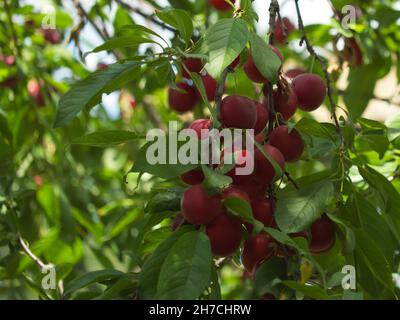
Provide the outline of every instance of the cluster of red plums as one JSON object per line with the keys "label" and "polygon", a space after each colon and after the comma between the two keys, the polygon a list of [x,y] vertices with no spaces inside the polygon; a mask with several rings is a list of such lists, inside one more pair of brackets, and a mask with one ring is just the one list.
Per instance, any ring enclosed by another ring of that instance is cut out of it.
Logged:
{"label": "cluster of red plums", "polygon": [[[224,205],[224,199],[236,197],[249,203],[254,218],[268,227],[278,228],[274,219],[274,212],[276,208],[276,200],[268,195],[269,187],[277,178],[274,166],[256,146],[253,153],[254,171],[249,175],[236,175],[235,168],[243,165],[250,153],[245,150],[235,150],[236,167],[227,173],[232,179],[232,185],[218,194],[209,195],[203,185],[204,175],[201,169],[194,169],[182,175],[181,180],[190,186],[184,192],[181,203],[181,214],[174,220],[173,229],[184,223],[199,226],[203,225],[210,240],[213,254],[219,257],[229,256],[238,250],[244,240],[241,259],[246,271],[253,274],[259,264],[272,256],[293,255],[293,251],[277,243],[264,231],[252,235],[253,225],[230,213]],[[255,101],[247,97],[238,95],[228,95],[223,98],[218,111],[219,119],[223,128],[253,129],[257,140],[262,144],[265,151],[284,171],[286,162],[292,163],[300,160],[305,147],[300,133],[294,128],[289,129],[286,123],[294,114],[297,108],[310,112],[321,106],[326,96],[325,82],[319,75],[307,73],[300,69],[292,69],[284,73],[280,71],[278,84],[273,88],[272,97],[277,119],[270,119],[268,98],[270,94],[266,85],[269,81],[260,72],[249,53],[243,66],[245,74],[252,82],[264,84],[264,101]],[[203,71],[203,64],[200,59],[188,58],[183,61],[182,75],[184,80],[176,85],[181,91],[170,87],[168,96],[171,109],[181,114],[194,109],[200,100],[197,90],[190,80],[187,70],[201,75],[208,99],[213,102],[217,89],[217,81]],[[313,223],[308,230],[290,235],[304,237],[309,243],[310,251],[315,254],[323,253],[330,249],[335,241],[335,231],[334,224],[324,213],[321,218]],[[201,139],[201,130],[212,128],[212,119],[197,119],[189,125]],[[227,9],[225,1],[210,0],[211,4],[219,10]],[[240,63],[240,55],[230,66],[232,73]],[[283,62],[283,56],[276,47],[270,47]],[[272,130],[268,129],[270,120],[274,123]],[[280,40],[284,41],[284,36],[279,33]],[[286,28],[290,27],[288,20],[283,20],[288,24]]]}

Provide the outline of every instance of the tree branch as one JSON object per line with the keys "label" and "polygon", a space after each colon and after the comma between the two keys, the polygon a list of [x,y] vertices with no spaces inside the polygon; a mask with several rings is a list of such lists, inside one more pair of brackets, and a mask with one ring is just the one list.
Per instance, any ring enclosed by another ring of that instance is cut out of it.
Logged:
{"label": "tree branch", "polygon": [[334,120],[337,132],[340,136],[341,140],[341,149],[344,149],[344,143],[345,143],[339,121],[336,114],[336,105],[333,99],[332,93],[331,81],[329,73],[327,69],[327,64],[325,60],[320,56],[316,52],[309,40],[306,33],[299,6],[299,0],[295,0],[295,3],[298,20],[298,26],[302,36],[300,43],[300,47],[304,43],[306,44],[306,48],[310,55],[315,57],[315,58],[320,64],[323,70],[324,75],[327,87],[327,92],[331,111],[331,115]]}
{"label": "tree branch", "polygon": [[17,239],[24,252],[39,266],[41,270],[45,269],[48,265],[46,264],[37,257],[31,252],[29,248],[25,242],[22,238],[20,234],[18,234],[17,237]]}
{"label": "tree branch", "polygon": [[175,33],[176,33],[176,30],[173,28],[169,26],[158,20],[152,15],[147,14],[132,6],[126,3],[121,0],[114,0],[116,3],[125,8],[141,16],[145,19],[148,20],[164,29],[171,31]]}

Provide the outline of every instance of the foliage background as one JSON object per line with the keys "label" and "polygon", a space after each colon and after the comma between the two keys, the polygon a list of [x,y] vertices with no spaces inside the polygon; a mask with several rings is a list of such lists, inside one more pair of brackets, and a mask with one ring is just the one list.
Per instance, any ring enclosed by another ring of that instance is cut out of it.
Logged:
{"label": "foliage background", "polygon": [[[218,20],[218,14],[203,1],[132,1],[136,13],[116,1],[97,1],[78,10],[71,1],[51,1],[57,13],[57,29],[62,35],[62,43],[55,45],[47,43],[40,32],[42,13],[23,1],[6,0],[0,9],[0,54],[17,56],[13,66],[0,62],[0,82],[14,75],[19,79],[15,88],[0,87],[0,297],[4,299],[135,298],[138,285],[138,272],[146,259],[162,241],[171,235],[170,220],[177,210],[177,196],[184,186],[176,179],[163,180],[147,174],[129,173],[143,141],[134,140],[120,146],[110,145],[104,148],[94,148],[83,144],[70,144],[76,139],[90,132],[125,130],[143,133],[161,122],[180,120],[183,127],[193,119],[193,115],[178,116],[168,109],[165,89],[169,80],[162,65],[144,67],[127,75],[122,91],[117,85],[118,104],[107,108],[100,104],[93,108],[86,108],[65,127],[53,128],[58,101],[76,81],[87,77],[93,71],[95,58],[113,63],[115,57],[101,53],[88,55],[89,67],[80,55],[79,47],[84,52],[93,49],[103,37],[121,32],[123,26],[146,20],[150,28],[166,37],[173,48],[182,46],[178,33],[163,30],[160,26],[137,14],[143,3],[152,9],[161,9],[168,5],[188,11],[195,21],[194,26],[201,34]],[[352,298],[397,298],[399,294],[390,277],[400,273],[399,256],[400,188],[399,175],[400,121],[398,87],[400,76],[400,52],[399,1],[351,1],[363,9],[363,13],[350,35],[333,20],[306,27],[310,40],[328,60],[338,89],[334,92],[339,106],[347,109],[350,117],[344,126],[345,138],[352,142],[351,161],[342,163],[353,183],[341,176],[343,201],[337,214],[343,237],[329,255],[317,257],[318,262],[326,272],[331,287],[321,289],[317,284],[305,289],[304,282],[287,283],[283,298],[347,298],[338,287],[338,273],[345,260],[359,259],[360,277],[359,293],[346,293]],[[302,120],[303,130],[311,133],[309,139],[315,145],[308,150],[309,159],[288,167],[292,176],[307,184],[315,178],[314,173],[337,169],[337,159],[313,120],[331,121],[327,108],[311,114],[299,112],[295,120]],[[226,299],[259,298],[260,288],[267,280],[261,276],[256,284],[242,276],[243,271],[236,256],[233,262],[219,270],[222,297]],[[364,65],[357,68],[341,65],[332,50],[332,34],[357,37],[364,54]],[[283,69],[298,65],[307,69],[313,64],[315,72],[321,72],[299,45],[300,33],[294,32],[290,37],[290,48],[281,48],[287,62]],[[21,242],[28,244],[31,251],[42,261],[56,265],[58,290],[43,290],[40,285],[43,276],[37,264],[22,250]],[[251,83],[241,70],[228,78],[227,93],[236,92],[255,97]],[[27,82],[33,78],[42,80],[42,92],[50,91],[42,108],[27,93]],[[139,54],[160,52],[156,45],[149,44],[117,49],[121,57],[133,57]],[[306,277],[312,284],[319,283],[308,273],[308,262],[299,260],[294,268],[299,278]],[[394,110],[385,123],[360,119],[361,115],[383,120],[384,109]],[[156,194],[164,194],[169,201],[152,202],[154,207],[145,206]],[[302,0],[300,4],[307,11],[312,1]],[[265,27],[266,12],[257,12]],[[97,24],[102,36],[97,35],[91,23]],[[339,8],[348,1],[331,1]],[[374,89],[383,78],[384,90]],[[346,245],[356,246],[349,252],[342,250]],[[73,20],[66,9],[77,11]],[[26,27],[25,21],[34,21],[34,27]],[[282,6],[293,7],[292,0]],[[361,176],[357,166],[366,170]],[[206,111],[198,109],[195,117]],[[137,106],[132,108],[132,98]],[[363,223],[357,220],[361,214]],[[88,24],[86,31],[80,32]]]}

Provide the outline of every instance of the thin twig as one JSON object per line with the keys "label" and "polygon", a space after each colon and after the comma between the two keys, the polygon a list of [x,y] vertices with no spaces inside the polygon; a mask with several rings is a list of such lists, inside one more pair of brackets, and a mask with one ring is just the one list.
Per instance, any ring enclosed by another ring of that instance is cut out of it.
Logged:
{"label": "thin twig", "polygon": [[126,3],[121,0],[114,0],[116,3],[129,10],[141,16],[147,20],[148,20],[164,29],[171,31],[175,33],[176,31],[175,29],[161,22],[154,18],[154,16],[152,15],[147,14],[132,6]]}
{"label": "thin twig", "polygon": [[295,180],[292,178],[289,172],[285,171],[285,175],[287,178],[294,186],[298,191],[299,187]]}
{"label": "thin twig", "polygon": [[[78,0],[72,0],[81,18],[87,20],[93,27],[96,31],[102,38],[106,42],[109,38],[109,36],[105,29],[103,32],[97,25],[90,17]],[[153,107],[149,102],[145,102],[143,101],[142,105],[144,110],[150,121],[153,125],[165,131],[166,129],[165,125],[162,123],[161,119],[156,112]],[[112,50],[113,55],[115,56],[117,60],[121,60],[123,57],[120,52],[116,50]]]}
{"label": "thin twig", "polygon": [[299,6],[298,0],[295,0],[295,4],[297,13],[298,21],[298,26],[302,36],[300,43],[300,47],[304,43],[306,44],[306,48],[310,55],[315,57],[315,58],[320,64],[323,70],[324,75],[327,87],[329,103],[330,103],[331,114],[334,120],[337,132],[340,136],[341,140],[341,149],[344,149],[344,139],[340,125],[339,121],[336,114],[336,105],[333,99],[332,92],[331,81],[329,73],[327,69],[327,64],[325,60],[320,56],[316,52],[309,40],[306,33]]}
{"label": "thin twig", "polygon": [[41,270],[45,269],[48,265],[46,264],[42,261],[35,255],[32,253],[27,245],[20,235],[17,236],[18,241],[22,248],[25,253],[39,266]]}
{"label": "thin twig", "polygon": [[229,73],[233,71],[231,67],[232,66],[229,66],[223,70],[221,77],[218,83],[215,98],[215,106],[217,114],[219,114],[222,100],[223,92],[224,94],[225,84],[226,80]]}

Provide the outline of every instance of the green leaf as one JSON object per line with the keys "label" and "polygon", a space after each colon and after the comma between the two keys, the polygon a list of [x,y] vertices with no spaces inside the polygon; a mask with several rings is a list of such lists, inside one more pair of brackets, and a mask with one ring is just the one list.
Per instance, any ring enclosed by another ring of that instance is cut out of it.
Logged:
{"label": "green leaf", "polygon": [[193,25],[191,17],[185,10],[179,9],[174,9],[170,8],[162,11],[157,11],[156,13],[159,18],[166,23],[170,25],[178,30],[181,36],[188,45],[193,33]]}
{"label": "green leaf", "polygon": [[336,223],[343,232],[344,236],[344,245],[343,252],[346,253],[350,253],[354,251],[356,244],[355,236],[353,231],[351,228],[344,220],[340,219],[337,215],[329,214],[328,213],[329,218]]}
{"label": "green leaf", "polygon": [[[170,161],[169,152],[168,153],[169,147],[170,139],[175,139],[174,137],[167,136],[163,137],[158,137],[155,142],[149,142],[144,145],[138,152],[133,166],[129,172],[137,172],[141,173],[145,172],[164,179],[168,179],[177,177],[184,173],[189,171],[198,167],[198,164],[181,164],[177,160],[175,164]],[[161,152],[160,149],[162,149],[166,152],[165,159],[160,160],[155,163],[151,163],[153,162],[148,160],[150,159],[146,153],[154,151],[154,144],[159,142],[158,147],[159,145],[158,151]],[[186,142],[178,141],[177,146],[178,149]],[[162,139],[158,141],[157,139]],[[149,147],[151,149],[149,152]]]}
{"label": "green leaf", "polygon": [[208,73],[215,79],[219,79],[224,69],[230,65],[244,49],[248,40],[248,29],[246,24],[243,20],[236,18],[232,18],[230,19],[221,19],[207,30],[204,39],[204,47],[209,56],[209,60],[205,67]]}
{"label": "green leaf", "polygon": [[359,229],[355,231],[357,243],[356,252],[362,259],[377,280],[385,287],[390,291],[393,292],[394,286],[392,279],[392,271],[388,262],[385,256],[376,244],[368,235],[365,231]]}
{"label": "green leaf", "polygon": [[319,300],[329,300],[329,295],[321,288],[316,285],[308,285],[297,282],[290,280],[285,280],[287,281],[283,281],[283,284],[290,288],[291,288],[302,293],[307,297],[308,297]]}
{"label": "green leaf", "polygon": [[182,299],[186,300],[198,298],[208,285],[210,280],[211,272],[211,263],[212,259],[210,243],[208,237],[204,233],[197,231],[193,231],[183,234],[175,243],[170,250],[162,266],[157,287],[157,297],[160,299],[170,299],[177,300]]}
{"label": "green leaf", "polygon": [[251,48],[251,54],[254,62],[257,68],[261,74],[273,84],[277,82],[278,75],[278,71],[281,67],[282,63],[278,56],[275,54],[271,48],[261,37],[254,33],[252,33],[250,38]]}
{"label": "green leaf", "polygon": [[158,246],[158,247],[153,253],[146,261],[143,266],[139,278],[139,282],[138,286],[140,298],[146,300],[155,299],[156,297],[158,283],[160,278],[160,274],[162,266],[173,246],[180,237],[186,233],[191,231],[194,229],[191,227],[184,227],[186,226],[180,228]]}
{"label": "green leaf", "polygon": [[149,38],[141,36],[133,35],[128,35],[126,36],[122,36],[110,39],[101,45],[97,47],[91,51],[86,53],[84,56],[85,57],[89,54],[107,50],[108,51],[115,49],[121,48],[132,47],[136,47],[144,43],[156,43],[157,45],[157,42]]}
{"label": "green leaf", "polygon": [[193,81],[198,90],[203,101],[209,110],[212,116],[213,124],[214,127],[218,128],[220,125],[216,111],[211,105],[208,99],[205,88],[200,75],[196,73],[191,72],[190,74]]}
{"label": "green leaf", "polygon": [[253,222],[252,208],[251,208],[250,204],[246,201],[237,197],[229,197],[223,200],[223,202],[224,206],[230,211],[239,216],[248,222]]}
{"label": "green leaf", "polygon": [[85,79],[78,82],[63,96],[61,98],[58,104],[54,126],[55,128],[63,126],[70,122],[82,109],[92,107],[101,102],[101,97],[103,93],[110,93],[121,87],[127,82],[132,80],[141,74],[137,71],[141,63],[140,62],[130,61],[122,64],[118,63],[110,65],[105,69],[94,73]]}
{"label": "green leaf", "polygon": [[283,258],[272,257],[263,263],[258,267],[254,276],[254,288],[256,289],[260,296],[265,293],[273,293],[276,295],[278,294],[277,290],[280,286],[277,286],[277,279],[284,279],[286,276],[286,262]]}
{"label": "green leaf", "polygon": [[210,190],[212,194],[213,193],[220,191],[220,190],[228,187],[232,182],[232,178],[228,176],[224,175],[216,170],[213,170],[207,166],[202,164],[201,166],[205,177],[203,184],[207,190]]}
{"label": "green leaf", "polygon": [[120,271],[112,269],[103,269],[105,270],[100,270],[87,273],[73,280],[67,284],[65,288],[64,295],[68,296],[70,294],[82,288],[95,283],[104,282],[102,281],[118,278],[124,275],[124,273]]}
{"label": "green leaf", "polygon": [[280,195],[277,205],[277,209],[275,213],[275,218],[278,225],[281,230],[287,233],[299,232],[307,228],[316,220],[320,217],[334,196],[334,190],[333,183],[329,181],[324,181],[298,190],[285,192]]}
{"label": "green leaf", "polygon": [[355,142],[356,149],[361,152],[366,151],[370,151],[372,150],[378,153],[379,157],[382,158],[388,149],[390,143],[388,139],[385,135],[379,134],[361,134],[356,137]]}
{"label": "green leaf", "polygon": [[116,130],[110,130],[108,131],[104,131],[94,132],[80,137],[73,140],[71,143],[72,144],[84,145],[96,147],[105,147],[114,146],[133,141],[146,138],[135,133],[130,131]]}
{"label": "green leaf", "polygon": [[307,118],[302,118],[295,126],[302,134],[309,135],[322,138],[333,141],[337,141],[336,134],[336,133],[334,125],[327,123],[321,123],[313,119]]}
{"label": "green leaf", "polygon": [[146,212],[153,213],[158,213],[167,211],[171,211],[175,212],[180,210],[180,204],[183,192],[183,189],[179,188],[173,188],[163,192],[158,192],[151,198],[146,207]]}

